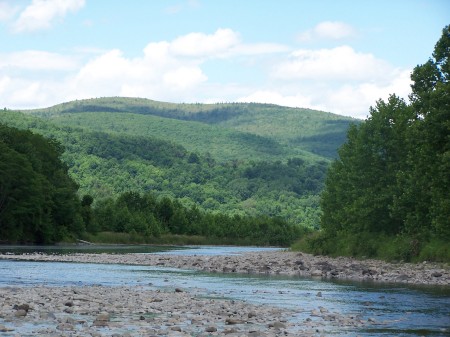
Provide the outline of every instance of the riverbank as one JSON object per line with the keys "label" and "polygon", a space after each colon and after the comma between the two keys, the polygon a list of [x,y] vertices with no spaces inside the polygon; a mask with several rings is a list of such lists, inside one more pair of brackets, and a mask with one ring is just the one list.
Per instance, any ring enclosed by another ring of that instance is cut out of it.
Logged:
{"label": "riverbank", "polygon": [[93,336],[97,337],[106,336],[195,336],[199,337],[214,336],[246,337],[307,336],[327,335],[333,332],[351,332],[383,326],[390,321],[385,322],[376,317],[366,317],[357,313],[342,313],[320,305],[313,309],[304,309],[300,301],[295,309],[274,307],[266,304],[256,305],[241,301],[224,298],[221,294],[211,295],[207,298],[201,291],[180,289],[152,290],[147,286],[121,287],[88,286],[80,287],[56,287],[37,286],[33,287],[0,287],[0,336],[75,336],[82,337]]}
{"label": "riverbank", "polygon": [[210,256],[205,255],[137,254],[82,254],[78,253],[67,255],[50,255],[39,253],[24,254],[20,255],[0,254],[0,259],[9,259],[35,261],[51,261],[66,262],[122,264],[172,267],[184,269],[191,269],[214,273],[235,273],[297,276],[347,280],[392,283],[404,283],[416,285],[433,285],[450,286],[450,268],[448,264],[423,262],[419,264],[403,263],[391,263],[375,260],[358,260],[344,257],[334,258],[295,252],[281,251],[271,251],[269,252],[252,252],[243,254]]}

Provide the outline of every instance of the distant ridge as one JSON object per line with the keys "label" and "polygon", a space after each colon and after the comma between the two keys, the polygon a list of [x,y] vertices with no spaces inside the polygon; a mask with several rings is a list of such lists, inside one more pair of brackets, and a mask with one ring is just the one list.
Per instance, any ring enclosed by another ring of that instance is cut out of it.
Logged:
{"label": "distant ridge", "polygon": [[[338,147],[344,142],[347,128],[352,123],[359,123],[359,120],[326,112],[301,108],[292,108],[280,106],[273,104],[251,103],[217,103],[213,104],[193,103],[171,103],[156,101],[144,98],[116,97],[102,97],[89,99],[77,100],[56,105],[48,108],[40,109],[25,110],[26,113],[46,118],[57,118],[60,123],[70,125],[67,115],[83,114],[83,118],[90,121],[88,127],[93,128],[91,115],[95,113],[128,114],[152,116],[189,122],[197,122],[247,134],[247,138],[263,137],[268,141],[274,141],[283,145],[327,158],[334,158]],[[168,122],[166,134],[157,130],[157,136],[166,137],[176,128],[180,129],[180,125]],[[137,124],[145,123],[145,119],[138,119]],[[79,118],[77,122],[81,127],[84,123]],[[215,128],[215,132],[219,138],[221,134]],[[205,132],[205,129],[201,128],[197,132]],[[235,137],[242,138],[242,133]],[[198,146],[191,149],[199,150]],[[114,118],[116,125],[118,118]],[[103,118],[109,118],[103,114]]]}
{"label": "distant ridge", "polygon": [[189,207],[194,206],[206,211],[235,215],[242,215],[279,217],[307,227],[318,228],[320,213],[319,196],[322,190],[328,165],[335,156],[338,148],[345,140],[348,126],[360,121],[330,113],[306,109],[283,107],[271,104],[245,103],[201,104],[175,104],[136,98],[110,97],[67,102],[47,108],[18,111],[6,110],[0,111],[0,123],[41,134],[58,141],[66,149],[61,158],[68,166],[70,175],[80,187],[79,194],[92,196],[96,202],[106,202],[130,191],[140,193],[150,192],[159,197],[169,197]]}

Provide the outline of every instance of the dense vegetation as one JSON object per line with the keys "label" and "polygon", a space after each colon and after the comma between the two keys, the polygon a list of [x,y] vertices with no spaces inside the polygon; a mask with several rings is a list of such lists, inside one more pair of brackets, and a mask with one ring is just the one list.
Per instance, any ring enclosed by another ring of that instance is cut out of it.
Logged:
{"label": "dense vegetation", "polygon": [[[106,199],[102,201],[93,209],[85,208],[85,218],[88,231],[88,238],[96,239],[95,234],[101,232],[127,233],[135,241],[143,243],[148,242],[157,242],[160,237],[168,234],[201,237],[208,238],[207,242],[235,244],[288,246],[305,231],[301,227],[291,224],[279,218],[270,218],[266,216],[259,216],[255,217],[234,215],[230,216],[219,213],[201,212],[195,205],[189,208],[184,206],[177,200],[173,200],[167,197],[157,198],[151,193],[140,194],[135,192],[125,192],[116,199]],[[85,205],[89,206],[92,200],[87,195]]]}
{"label": "dense vegetation", "polygon": [[[287,246],[300,236],[300,226],[294,226],[279,218],[230,216],[218,213],[214,214],[202,212],[195,206],[187,208],[178,201],[165,197],[158,199],[151,193],[141,194],[134,192],[125,192],[114,199],[110,198],[102,200],[93,208],[93,197],[86,195],[80,200],[77,194],[77,184],[69,177],[67,167],[60,159],[63,152],[59,143],[36,134],[0,124],[0,242],[18,243],[50,243],[73,238],[87,237],[93,239],[99,231],[129,234],[129,242],[152,242],[163,235],[193,235],[213,239],[217,242],[232,242],[236,244],[281,245]],[[101,146],[97,151],[104,151]]]}
{"label": "dense vegetation", "polygon": [[70,234],[80,235],[84,230],[84,225],[82,220],[80,202],[77,195],[77,185],[69,176],[67,172],[67,166],[61,162],[62,148],[58,143],[27,131],[10,128],[0,124],[0,242],[29,242],[46,243],[58,241]]}
{"label": "dense vegetation", "polygon": [[386,102],[381,100],[370,111],[370,117],[362,124],[353,126],[349,129],[346,142],[339,150],[339,158],[331,165],[322,197],[323,215],[321,221],[322,232],[307,243],[306,247],[317,253],[360,256],[375,256],[401,260],[450,260],[450,157],[450,26],[447,26],[435,47],[433,57],[426,63],[415,68],[411,76],[413,82],[409,105],[393,94]]}
{"label": "dense vegetation", "polygon": [[[67,167],[69,175],[79,186],[78,195],[82,200],[78,202],[82,220],[77,231],[67,227],[67,236],[78,237],[86,229],[82,237],[95,240],[152,242],[165,241],[171,235],[197,237],[202,242],[227,243],[270,244],[287,245],[307,228],[318,228],[320,214],[319,199],[329,161],[338,147],[337,139],[345,137],[344,129],[353,120],[321,112],[256,104],[171,104],[131,98],[102,98],[65,103],[51,108],[21,112],[4,109],[0,114],[0,123],[43,135],[59,146],[59,156]],[[162,201],[173,205],[174,219],[162,219],[158,210]],[[0,239],[11,241],[33,241],[32,236],[26,239],[4,236]],[[141,208],[123,201],[127,198],[138,200],[140,205],[150,202]],[[44,241],[55,241],[64,236],[62,232],[54,236],[46,236]],[[105,236],[104,232],[124,234],[121,236]],[[335,130],[330,130],[330,125],[339,125]]]}
{"label": "dense vegetation", "polygon": [[[301,226],[318,229],[320,215],[319,194],[322,188],[329,159],[307,151],[294,144],[300,143],[299,136],[316,139],[307,145],[312,148],[317,140],[322,144],[314,152],[322,152],[329,139],[334,139],[334,153],[339,144],[332,134],[340,132],[342,139],[345,135],[344,128],[353,120],[316,111],[252,104],[219,104],[215,105],[185,104],[174,105],[141,99],[121,98],[103,98],[65,103],[51,108],[21,112],[7,110],[0,113],[0,122],[22,129],[28,129],[58,141],[67,149],[61,158],[69,167],[69,174],[80,186],[79,195],[90,194],[94,199],[94,205],[108,197],[117,197],[122,193],[130,191],[141,193],[153,192],[158,198],[166,196],[178,200],[186,207],[196,205],[203,211],[222,213],[228,215],[278,217]],[[252,126],[244,112],[249,114],[259,126],[248,132],[241,130]],[[233,123],[233,127],[221,125],[224,121]],[[218,118],[217,111],[223,110],[225,115]],[[335,131],[330,131],[330,125],[338,125]],[[271,136],[269,131],[272,125],[275,135]],[[149,115],[149,107],[157,111]],[[166,106],[171,107],[169,119]]]}

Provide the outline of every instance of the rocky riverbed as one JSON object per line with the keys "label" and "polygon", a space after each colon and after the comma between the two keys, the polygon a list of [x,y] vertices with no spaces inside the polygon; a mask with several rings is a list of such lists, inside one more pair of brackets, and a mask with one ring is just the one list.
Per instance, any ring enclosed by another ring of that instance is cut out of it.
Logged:
{"label": "rocky riverbed", "polygon": [[391,263],[375,260],[358,260],[350,258],[332,258],[296,252],[282,251],[272,251],[270,252],[255,252],[232,255],[207,256],[201,255],[139,254],[89,254],[51,255],[39,253],[29,253],[20,255],[0,254],[0,259],[11,259],[37,261],[47,261],[93,263],[107,263],[172,267],[186,269],[192,269],[215,273],[233,273],[279,275],[310,277],[392,283],[402,283],[422,285],[441,285],[446,286],[450,285],[450,268],[448,264],[423,262],[419,264],[403,263]]}
{"label": "rocky riverbed", "polygon": [[248,337],[303,336],[314,336],[326,334],[337,329],[343,331],[384,324],[371,319],[364,319],[356,315],[346,315],[330,311],[323,307],[319,307],[306,313],[300,308],[296,310],[281,309],[265,305],[252,305],[245,302],[221,298],[207,298],[178,289],[163,292],[142,287],[107,287],[97,286],[75,287],[46,287],[41,286],[20,288],[8,287],[0,288],[0,336],[116,336],[232,336]]}
{"label": "rocky riverbed", "polygon": [[[365,330],[380,329],[391,322],[381,320],[377,317],[364,316],[357,313],[339,312],[334,306],[327,307],[326,302],[317,301],[317,307],[302,308],[301,302],[294,308],[282,308],[269,305],[253,304],[239,300],[224,298],[222,294],[206,294],[202,289],[169,287],[158,289],[144,284],[137,286],[71,286],[51,287],[47,286],[21,287],[10,286],[0,287],[0,336],[109,336],[239,336],[243,337],[308,336],[328,335],[336,332],[353,335]],[[229,255],[123,254],[81,254],[59,255],[32,253],[18,255],[2,254],[0,259],[65,262],[117,264],[171,267],[200,270],[213,273],[230,273],[282,275],[360,280],[386,282],[448,286],[450,278],[448,265],[431,263],[411,264],[400,263],[395,264],[372,260],[358,260],[347,258],[331,258],[287,251],[268,251]],[[311,296],[319,298],[323,295],[319,292]]]}

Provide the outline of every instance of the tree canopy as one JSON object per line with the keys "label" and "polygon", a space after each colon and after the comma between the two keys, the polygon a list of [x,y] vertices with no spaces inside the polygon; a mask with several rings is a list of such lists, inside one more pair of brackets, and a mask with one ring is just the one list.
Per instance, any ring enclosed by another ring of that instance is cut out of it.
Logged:
{"label": "tree canopy", "polygon": [[[446,26],[432,56],[425,64],[416,66],[411,76],[413,83],[409,103],[392,94],[387,101],[379,100],[370,111],[370,117],[362,124],[353,126],[349,129],[346,142],[339,150],[339,158],[333,162],[329,170],[321,200],[323,215],[321,219],[322,234],[310,243],[315,250],[325,253],[373,256],[380,255],[380,251],[386,248],[380,238],[393,238],[393,255],[405,259],[414,259],[425,251],[428,243],[432,241],[449,242],[450,236],[450,88],[449,80],[450,26]],[[447,248],[442,254],[448,259],[450,254]]]}
{"label": "tree canopy", "polygon": [[78,185],[69,177],[67,167],[60,159],[62,148],[59,143],[28,131],[23,131],[0,124],[0,241],[25,243],[29,242],[44,243],[55,242],[70,233],[80,234],[84,229],[80,212],[80,204],[77,194]]}

